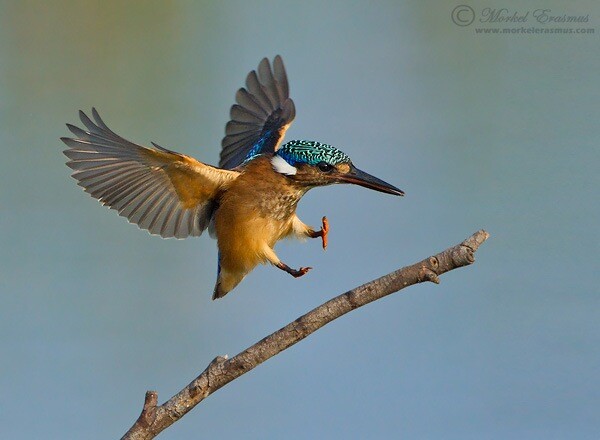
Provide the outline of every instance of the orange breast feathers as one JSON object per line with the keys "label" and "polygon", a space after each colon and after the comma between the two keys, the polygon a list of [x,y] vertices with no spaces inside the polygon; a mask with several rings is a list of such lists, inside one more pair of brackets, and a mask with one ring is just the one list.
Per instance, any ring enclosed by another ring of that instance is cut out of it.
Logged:
{"label": "orange breast feathers", "polygon": [[287,178],[274,171],[268,157],[262,157],[252,161],[221,197],[220,205],[215,215],[215,227],[221,258],[221,264],[224,269],[249,271],[259,263],[274,262],[272,249],[276,242],[293,233],[293,224],[297,203],[305,192],[302,188],[298,188]]}

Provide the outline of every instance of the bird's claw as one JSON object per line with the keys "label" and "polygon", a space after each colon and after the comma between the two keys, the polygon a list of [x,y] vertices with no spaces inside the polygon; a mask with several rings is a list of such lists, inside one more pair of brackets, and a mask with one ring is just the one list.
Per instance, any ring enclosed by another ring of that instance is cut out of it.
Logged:
{"label": "bird's claw", "polygon": [[313,268],[311,267],[301,267],[297,270],[291,268],[284,263],[283,262],[279,262],[276,266],[296,278],[298,278],[304,275]]}
{"label": "bird's claw", "polygon": [[292,270],[294,271],[290,272],[293,277],[297,278],[301,277],[307,273],[313,268],[311,267],[301,267],[297,270]]}

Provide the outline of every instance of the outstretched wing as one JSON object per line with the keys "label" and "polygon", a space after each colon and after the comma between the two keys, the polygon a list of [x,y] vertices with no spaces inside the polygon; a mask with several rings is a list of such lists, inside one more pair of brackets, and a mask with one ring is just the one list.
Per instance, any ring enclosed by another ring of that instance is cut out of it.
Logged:
{"label": "outstretched wing", "polygon": [[225,169],[231,169],[237,167],[247,159],[259,154],[277,151],[287,129],[295,117],[295,109],[293,101],[289,97],[289,89],[287,77],[281,57],[278,55],[274,58],[272,70],[268,58],[263,58],[258,67],[258,72],[253,70],[248,75],[246,81],[246,88],[240,88],[236,94],[236,103],[231,107],[230,114],[231,119],[226,125],[225,134],[222,143],[219,166]]}
{"label": "outstretched wing", "polygon": [[84,113],[80,111],[80,117],[87,131],[70,124],[66,125],[76,138],[60,138],[69,148],[63,152],[70,159],[66,164],[75,171],[72,175],[85,190],[100,201],[143,229],[166,238],[170,237],[183,238],[190,236],[199,236],[208,225],[215,205],[215,199],[222,190],[240,174],[235,171],[222,170],[202,163],[188,156],[165,149],[153,143],[154,148],[143,147],[123,139],[108,128],[96,111],[92,108],[93,121]]}

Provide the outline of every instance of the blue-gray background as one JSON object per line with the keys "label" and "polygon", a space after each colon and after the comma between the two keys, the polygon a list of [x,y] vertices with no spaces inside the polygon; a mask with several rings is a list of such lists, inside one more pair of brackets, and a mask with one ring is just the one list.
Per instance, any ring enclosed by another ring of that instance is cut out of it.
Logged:
{"label": "blue-gray background", "polygon": [[[444,275],[441,286],[421,285],[372,304],[341,319],[216,393],[161,436],[166,439],[227,437],[272,438],[597,439],[600,435],[600,300],[598,294],[598,140],[600,136],[600,7],[597,2],[542,2],[557,14],[589,15],[593,35],[475,35],[474,26],[454,26],[449,1],[405,3],[239,2],[228,3],[2,2],[0,18],[0,351],[0,438],[118,438],[139,414],[145,389],[157,389],[161,401],[178,391],[218,354],[234,354],[335,294],[451,246],[482,227],[493,235],[479,251],[476,265]],[[96,106],[113,130],[139,143],[153,141],[214,164],[234,93],[263,56],[284,56],[298,113],[287,138],[317,139],[341,147],[363,168],[407,191],[403,199],[345,185],[312,191],[300,204],[300,217],[315,226],[325,213],[331,221],[330,249],[323,253],[318,242],[279,244],[278,253],[291,266],[310,265],[316,269],[298,281],[271,267],[260,267],[223,301],[210,301],[216,268],[216,244],[207,237],[182,241],[162,240],[136,228],[83,193],[69,176],[58,137],[66,135],[65,122],[77,122],[77,110]],[[521,2],[470,3],[478,13],[485,6],[523,9]]]}

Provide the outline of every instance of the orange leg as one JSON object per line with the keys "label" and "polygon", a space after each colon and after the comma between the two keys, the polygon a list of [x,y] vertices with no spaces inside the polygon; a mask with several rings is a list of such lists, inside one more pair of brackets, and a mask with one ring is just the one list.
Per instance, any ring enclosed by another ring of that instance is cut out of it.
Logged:
{"label": "orange leg", "polygon": [[312,269],[311,267],[302,267],[297,270],[291,268],[287,265],[279,260],[273,249],[266,245],[263,250],[266,260],[270,262],[275,266],[284,271],[297,278],[305,275],[308,271]]}
{"label": "orange leg", "polygon": [[282,261],[275,265],[282,270],[283,270],[291,275],[296,278],[298,278],[306,274],[310,270],[313,268],[309,267],[301,267],[300,269],[296,270],[291,268],[284,263]]}
{"label": "orange leg", "polygon": [[322,219],[322,227],[320,231],[312,231],[308,233],[309,237],[314,238],[321,237],[322,239],[322,246],[324,250],[327,248],[328,242],[328,237],[329,225],[327,217],[324,216]]}

